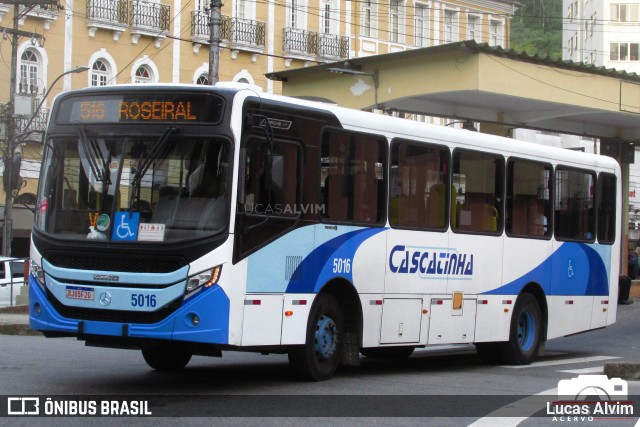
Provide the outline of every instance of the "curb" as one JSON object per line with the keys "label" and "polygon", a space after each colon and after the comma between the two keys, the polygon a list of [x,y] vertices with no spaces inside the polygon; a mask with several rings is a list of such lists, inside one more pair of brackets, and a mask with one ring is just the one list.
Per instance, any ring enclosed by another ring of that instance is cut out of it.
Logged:
{"label": "curb", "polygon": [[622,363],[611,362],[605,363],[604,370],[604,374],[609,378],[620,378],[626,380],[640,380],[640,363]]}
{"label": "curb", "polygon": [[38,331],[31,330],[29,324],[0,324],[0,335],[8,335],[31,336],[42,336],[43,334]]}

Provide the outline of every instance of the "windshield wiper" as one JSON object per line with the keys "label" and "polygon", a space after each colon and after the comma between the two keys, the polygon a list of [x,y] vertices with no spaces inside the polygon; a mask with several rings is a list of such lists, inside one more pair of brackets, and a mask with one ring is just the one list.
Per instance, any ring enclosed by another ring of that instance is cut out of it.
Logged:
{"label": "windshield wiper", "polygon": [[105,184],[110,184],[110,180],[109,176],[106,172],[107,165],[98,146],[94,140],[88,137],[84,129],[85,128],[79,128],[77,132],[82,147],[85,152],[85,157],[86,157],[93,176],[95,177],[96,181]]}
{"label": "windshield wiper", "polygon": [[167,143],[169,139],[174,133],[178,131],[178,128],[170,125],[154,144],[151,151],[138,166],[130,185],[131,196],[130,198],[129,209],[131,210],[134,202],[137,197],[138,188],[143,177],[153,162],[165,152],[167,148]]}

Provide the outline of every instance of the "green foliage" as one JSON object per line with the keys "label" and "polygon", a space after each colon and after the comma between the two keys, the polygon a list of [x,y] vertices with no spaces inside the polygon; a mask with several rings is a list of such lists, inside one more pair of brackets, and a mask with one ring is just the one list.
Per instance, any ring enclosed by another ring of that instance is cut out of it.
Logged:
{"label": "green foliage", "polygon": [[511,23],[511,32],[510,39],[512,48],[517,51],[522,51],[530,55],[537,55],[554,59],[561,59],[562,55],[562,0],[520,0],[521,6],[516,12]]}

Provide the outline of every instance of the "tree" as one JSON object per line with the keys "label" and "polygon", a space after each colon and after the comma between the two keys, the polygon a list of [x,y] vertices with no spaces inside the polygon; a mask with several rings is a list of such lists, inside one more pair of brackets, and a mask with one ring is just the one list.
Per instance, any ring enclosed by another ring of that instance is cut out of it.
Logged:
{"label": "tree", "polygon": [[515,13],[511,27],[511,46],[514,50],[521,51],[531,55],[537,55],[554,59],[561,59],[562,55],[562,0],[520,0],[521,6]]}

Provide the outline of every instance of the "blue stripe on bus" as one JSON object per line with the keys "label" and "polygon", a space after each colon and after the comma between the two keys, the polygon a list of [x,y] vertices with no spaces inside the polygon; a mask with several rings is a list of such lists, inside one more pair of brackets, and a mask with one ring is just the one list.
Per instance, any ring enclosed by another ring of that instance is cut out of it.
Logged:
{"label": "blue stripe on bus", "polygon": [[602,258],[610,259],[611,251],[610,246],[599,245],[597,250],[587,244],[566,242],[547,259],[534,269],[517,279],[498,288],[482,293],[497,295],[503,294],[508,295],[518,295],[527,284],[533,282],[541,284],[546,295],[604,296],[609,295],[608,277],[610,272]]}
{"label": "blue stripe on bus", "polygon": [[[286,289],[286,293],[316,293],[330,280],[337,277],[341,277],[353,283],[352,273],[353,269],[353,259],[357,250],[364,241],[373,236],[386,230],[385,228],[364,228],[343,234],[327,241],[316,248],[306,257],[302,261],[292,276],[295,277],[302,274],[303,280],[297,281],[290,280]],[[348,259],[351,263],[349,272],[343,271],[335,274],[333,262],[334,259]],[[305,280],[308,278],[313,278],[310,280]]]}

